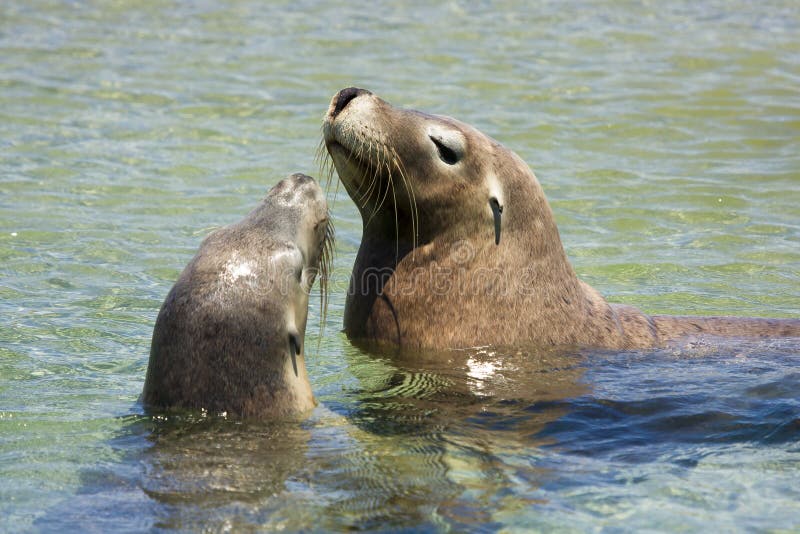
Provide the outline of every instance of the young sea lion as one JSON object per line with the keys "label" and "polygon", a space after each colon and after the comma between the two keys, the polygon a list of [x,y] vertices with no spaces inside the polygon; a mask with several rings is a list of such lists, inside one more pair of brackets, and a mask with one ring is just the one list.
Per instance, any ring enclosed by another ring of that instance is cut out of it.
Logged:
{"label": "young sea lion", "polygon": [[312,177],[294,173],[271,189],[263,201],[241,221],[215,231],[203,241],[198,252],[181,274],[162,306],[154,328],[149,364],[143,392],[143,403],[156,408],[193,408],[245,417],[289,418],[301,415],[315,406],[304,361],[304,338],[308,308],[308,295],[317,274],[321,269],[323,285],[331,257],[333,235],[324,194]]}

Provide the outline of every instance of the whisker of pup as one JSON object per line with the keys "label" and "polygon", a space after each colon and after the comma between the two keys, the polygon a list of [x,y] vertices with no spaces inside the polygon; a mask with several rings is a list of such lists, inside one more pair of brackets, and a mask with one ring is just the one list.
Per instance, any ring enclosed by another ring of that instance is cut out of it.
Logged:
{"label": "whisker of pup", "polygon": [[318,269],[320,293],[320,330],[317,343],[317,353],[319,351],[321,340],[324,334],[327,317],[329,298],[329,282],[333,267],[333,260],[335,245],[335,229],[329,212],[321,249]]}
{"label": "whisker of pup", "polygon": [[[326,198],[330,199],[330,190],[333,179],[335,168],[332,158],[328,152],[323,138],[320,142],[316,150],[314,161],[318,164],[320,176],[320,180],[324,179],[326,183],[325,188]],[[335,204],[338,192],[339,184],[338,178],[336,181],[336,187],[331,204]]]}

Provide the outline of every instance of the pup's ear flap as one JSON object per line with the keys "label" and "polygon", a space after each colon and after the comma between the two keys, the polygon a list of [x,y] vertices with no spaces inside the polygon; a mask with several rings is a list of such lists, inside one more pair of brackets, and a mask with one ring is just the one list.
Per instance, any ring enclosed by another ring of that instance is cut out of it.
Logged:
{"label": "pup's ear flap", "polygon": [[295,376],[298,376],[298,371],[296,359],[296,356],[302,352],[301,343],[299,336],[296,332],[290,330],[289,337],[289,345],[291,361],[292,363]]}

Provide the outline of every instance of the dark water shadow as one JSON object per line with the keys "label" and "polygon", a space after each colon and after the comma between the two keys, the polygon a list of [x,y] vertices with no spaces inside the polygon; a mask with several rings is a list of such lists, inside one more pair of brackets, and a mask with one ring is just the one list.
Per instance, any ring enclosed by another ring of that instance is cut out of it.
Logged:
{"label": "dark water shadow", "polygon": [[33,523],[37,530],[45,532],[63,531],[68,532],[140,532],[150,530],[159,507],[141,489],[139,459],[148,445],[147,438],[153,426],[150,418],[143,415],[140,409],[135,409],[135,413],[119,417],[123,428],[106,443],[112,451],[113,460],[105,459],[94,462],[88,457],[84,462],[93,466],[81,470],[79,474],[79,487],[76,494],[47,510]]}
{"label": "dark water shadow", "polygon": [[[508,505],[525,507],[535,504],[537,500],[513,494],[521,476],[531,488],[549,476],[536,465],[537,449],[552,441],[550,437],[540,437],[545,427],[568,412],[571,399],[587,394],[590,388],[582,378],[586,369],[587,355],[580,351],[544,348],[480,348],[451,351],[388,351],[366,346],[373,354],[353,353],[348,363],[360,386],[348,394],[355,398],[347,415],[350,422],[370,435],[405,444],[414,451],[413,456],[422,467],[411,471],[411,486],[418,489],[417,499],[409,504],[435,518],[437,523],[457,530],[496,529],[503,526],[494,519],[493,512],[500,506]],[[375,372],[376,359],[383,363]],[[431,503],[427,490],[434,490]]]}
{"label": "dark water shadow", "polygon": [[707,456],[732,443],[799,451],[800,348],[796,343],[760,342],[638,352],[561,351],[536,349],[507,349],[369,354],[355,349],[345,353],[352,383],[324,399],[325,403],[305,422],[264,423],[190,414],[150,417],[139,411],[125,418],[123,429],[108,443],[116,456],[83,471],[79,494],[48,511],[34,526],[42,530],[121,531],[175,530],[242,530],[335,531],[357,529],[492,531],[504,527],[497,510],[526,512],[555,505],[548,501],[559,488],[608,483],[601,472],[581,472],[592,466],[669,464],[680,470],[692,469]]}
{"label": "dark water shadow", "polygon": [[[600,468],[615,472],[628,466],[673,466],[682,472],[693,469],[709,455],[723,455],[742,448],[772,448],[778,457],[798,451],[800,440],[800,371],[800,341],[793,339],[748,341],[709,339],[689,341],[677,347],[644,351],[565,351],[534,349],[450,351],[446,353],[375,351],[388,363],[381,379],[367,373],[350,421],[374,435],[416,437],[426,445],[428,455],[444,467],[435,475],[438,480],[456,482],[436,507],[436,513],[453,528],[496,527],[491,510],[507,505],[502,496],[507,494],[513,506],[539,506],[542,494],[551,495],[554,489],[590,483],[612,483],[615,476],[591,471]],[[350,366],[357,375],[360,363],[351,361]],[[468,465],[474,476],[462,476]]]}
{"label": "dark water shadow", "polygon": [[[439,431],[459,432],[474,427],[503,433],[508,438],[513,438],[535,446],[531,441],[547,422],[557,419],[563,412],[562,401],[586,394],[590,387],[582,378],[586,369],[587,353],[578,350],[543,348],[500,348],[495,347],[440,351],[396,351],[382,355],[387,370],[377,381],[374,376],[365,379],[363,388],[354,392],[359,398],[357,408],[349,414],[351,421],[374,434],[384,435]],[[351,361],[350,367],[359,379],[358,363]],[[524,414],[519,410],[532,406],[536,415]]]}
{"label": "dark water shadow", "polygon": [[591,394],[572,399],[567,413],[544,428],[539,437],[552,442],[548,447],[554,451],[617,462],[635,463],[668,462],[692,468],[707,455],[732,445],[759,447],[791,447],[800,441],[800,339],[782,339],[765,341],[711,340],[690,343],[676,348],[648,351],[613,353],[595,353],[589,358],[585,380],[592,384]]}

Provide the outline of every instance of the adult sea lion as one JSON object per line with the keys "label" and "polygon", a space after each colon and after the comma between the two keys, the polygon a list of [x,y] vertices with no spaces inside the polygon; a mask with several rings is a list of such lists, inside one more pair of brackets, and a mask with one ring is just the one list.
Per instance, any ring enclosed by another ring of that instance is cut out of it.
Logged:
{"label": "adult sea lion", "polygon": [[241,221],[214,231],[202,243],[198,252],[183,271],[161,307],[154,329],[149,363],[142,398],[145,405],[158,408],[193,408],[247,417],[292,418],[312,409],[315,405],[304,361],[304,338],[308,308],[308,295],[317,273],[321,271],[323,285],[332,253],[333,228],[330,223],[324,194],[313,178],[302,174],[294,174],[282,180],[269,191],[265,199]]}
{"label": "adult sea lion", "polygon": [[362,242],[356,258],[345,309],[344,330],[351,338],[407,347],[444,348],[525,343],[617,348],[649,348],[693,334],[753,337],[800,336],[800,320],[753,319],[722,317],[648,316],[632,306],[610,304],[594,289],[578,279],[565,254],[551,210],[536,177],[516,154],[474,128],[451,118],[396,108],[364,89],[346,88],[333,97],[323,125],[324,143],[343,185],[360,210],[364,224]]}

